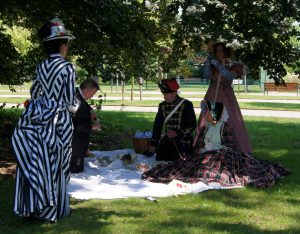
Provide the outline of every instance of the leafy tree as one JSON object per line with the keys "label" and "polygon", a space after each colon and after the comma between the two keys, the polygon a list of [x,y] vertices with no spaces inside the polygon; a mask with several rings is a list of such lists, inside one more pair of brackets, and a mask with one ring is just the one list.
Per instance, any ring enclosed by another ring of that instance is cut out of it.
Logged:
{"label": "leafy tree", "polygon": [[[123,71],[126,73],[134,75],[144,73],[147,59],[149,56],[153,56],[160,51],[156,47],[156,41],[165,35],[159,33],[159,29],[153,16],[156,12],[145,12],[149,11],[141,1],[134,1],[130,4],[126,4],[118,0],[88,0],[84,1],[78,0],[63,0],[44,1],[40,0],[32,1],[22,1],[12,0],[1,3],[0,19],[8,26],[18,25],[32,30],[31,40],[33,45],[27,53],[26,60],[35,65],[35,61],[42,59],[43,55],[36,32],[41,25],[47,20],[55,16],[59,16],[64,22],[67,28],[72,31],[76,38],[73,43],[70,50],[70,56],[74,55],[78,56],[76,61],[91,75],[100,75],[103,64],[111,67],[111,72]],[[33,68],[28,65],[22,69],[27,75],[32,74]],[[5,79],[0,83],[6,83]],[[11,58],[12,62],[17,59]],[[11,68],[7,67],[6,72]]]}
{"label": "leafy tree", "polygon": [[[293,38],[291,39],[291,43],[292,43],[294,47],[300,49],[300,27],[298,22],[297,24],[295,24],[299,36],[295,38]],[[292,67],[292,71],[296,73],[296,74],[300,74],[300,57],[298,57],[298,60],[293,64],[292,65],[290,68],[291,69]]]}
{"label": "leafy tree", "polygon": [[[229,0],[188,0],[184,1],[180,0],[173,0],[169,6],[169,14],[177,15],[180,8],[182,9],[181,21],[176,31],[173,36],[174,40],[174,45],[180,45],[184,46],[184,42],[196,49],[207,40],[219,41],[223,41],[236,48],[235,54],[236,58],[241,60],[247,64],[251,69],[253,74],[258,78],[259,66],[263,66],[277,83],[283,82],[282,78],[286,75],[285,64],[290,65],[294,63],[300,56],[299,48],[294,48],[289,38],[295,37],[298,33],[292,23],[300,20],[300,6],[298,0],[283,0],[279,1],[271,0],[258,0],[254,1],[246,0],[241,1],[235,0],[227,1]],[[174,50],[178,54],[183,53],[179,50]]]}
{"label": "leafy tree", "polygon": [[23,62],[22,58],[20,54],[15,48],[11,41],[11,36],[7,34],[6,35],[5,29],[0,27],[0,79],[0,83],[10,85],[10,87],[13,91],[13,89],[12,85],[22,84],[22,70],[20,69],[19,68]]}
{"label": "leafy tree", "polygon": [[[57,15],[63,20],[67,28],[72,31],[76,38],[72,43],[70,54],[77,57],[76,62],[90,75],[101,75],[104,65],[112,73],[125,72],[126,78],[133,76],[151,77],[150,74],[155,74],[155,64],[166,72],[170,71],[178,66],[182,60],[188,57],[187,51],[191,49],[198,51],[204,42],[208,40],[223,41],[235,47],[235,56],[246,63],[250,67],[254,77],[259,72],[259,66],[263,66],[277,83],[282,82],[286,72],[283,64],[292,65],[299,57],[299,48],[293,47],[290,39],[298,34],[292,23],[300,20],[298,0],[258,0],[254,1],[246,0],[139,0],[59,0],[45,1],[41,0],[29,1],[10,0],[1,2],[0,9],[0,18],[6,26],[21,26],[28,29],[32,32],[30,40],[32,44],[25,56],[21,56],[11,42],[11,38],[0,30],[1,49],[0,58],[1,62],[0,83],[13,84],[21,83],[33,73],[34,67],[43,57],[36,31],[46,21]],[[163,48],[170,48],[167,52]]]}
{"label": "leafy tree", "polygon": [[300,58],[298,61],[297,60],[293,66],[293,68],[296,74],[300,74]]}
{"label": "leafy tree", "polygon": [[12,40],[11,40],[16,49],[21,55],[22,56],[26,55],[31,45],[29,38],[31,34],[31,33],[28,29],[21,27],[14,26],[10,28],[8,26],[6,29],[6,33],[10,35]]}

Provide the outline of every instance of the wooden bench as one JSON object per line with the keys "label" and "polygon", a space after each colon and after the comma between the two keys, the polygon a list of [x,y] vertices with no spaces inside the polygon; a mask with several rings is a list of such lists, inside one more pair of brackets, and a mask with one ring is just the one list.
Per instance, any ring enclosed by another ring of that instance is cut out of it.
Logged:
{"label": "wooden bench", "polygon": [[274,83],[265,82],[264,85],[264,96],[267,91],[267,96],[269,91],[286,92],[297,92],[297,97],[299,93],[299,84],[296,82],[292,82],[279,85],[278,86]]}

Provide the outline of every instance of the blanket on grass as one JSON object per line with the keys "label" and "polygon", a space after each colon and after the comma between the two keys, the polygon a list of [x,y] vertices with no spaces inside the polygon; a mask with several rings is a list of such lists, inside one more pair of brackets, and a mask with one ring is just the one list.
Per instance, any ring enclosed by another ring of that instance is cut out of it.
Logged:
{"label": "blanket on grass", "polygon": [[[194,184],[184,183],[178,180],[174,180],[167,184],[149,182],[141,179],[143,172],[137,169],[137,165],[145,165],[151,168],[156,162],[154,156],[148,157],[141,154],[135,154],[132,149],[121,149],[123,150],[105,151],[93,151],[95,157],[91,158],[85,158],[85,167],[84,172],[71,175],[68,191],[71,196],[76,199],[112,199],[134,197],[162,197],[175,196],[183,194],[199,193],[211,189],[218,189],[241,188],[240,186],[228,187],[223,187],[219,184],[215,183],[207,184],[200,182]],[[127,154],[134,155],[136,159],[134,163],[126,163],[120,158]]]}

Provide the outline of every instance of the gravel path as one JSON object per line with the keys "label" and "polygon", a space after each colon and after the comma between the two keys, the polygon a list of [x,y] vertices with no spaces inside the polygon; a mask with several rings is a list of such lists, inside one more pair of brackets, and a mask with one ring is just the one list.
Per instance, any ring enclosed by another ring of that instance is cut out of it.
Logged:
{"label": "gravel path", "polygon": [[[295,93],[281,93],[273,92],[268,94],[271,96],[281,96],[280,98],[276,99],[265,99],[263,93],[258,93],[254,95],[261,96],[262,99],[238,98],[238,102],[257,102],[261,103],[265,102],[270,103],[287,103],[300,104],[300,99],[298,99]],[[267,117],[290,118],[300,118],[300,106],[298,111],[289,111],[267,110],[242,109],[242,114],[245,116],[260,116]],[[104,110],[123,111],[136,112],[157,112],[157,107],[150,107],[124,106],[111,106],[103,105],[102,108]],[[153,94],[158,95],[157,97],[143,97],[142,100],[157,100],[161,101],[163,100],[162,96],[158,96],[161,94],[159,91],[143,91],[143,94]],[[121,100],[121,96],[120,93],[107,93],[106,100]],[[29,95],[13,94],[1,94],[0,98],[7,98],[11,97],[22,98],[29,98]],[[188,94],[199,95],[204,95],[204,92],[181,92],[181,95],[184,96]],[[289,99],[282,99],[282,96],[294,96],[296,98],[291,100]],[[187,98],[191,101],[200,101],[200,98]],[[195,111],[198,115],[200,113],[200,109],[195,106]],[[6,107],[15,106],[17,104],[7,103]],[[125,100],[130,100],[130,97],[125,97]],[[139,98],[135,96],[134,99],[135,100],[139,100]],[[139,92],[135,91],[135,95],[138,93]],[[241,96],[245,96],[242,93]],[[129,92],[126,92],[127,95]]]}
{"label": "gravel path", "polygon": [[[258,116],[269,117],[288,118],[300,118],[300,111],[287,111],[267,110],[259,110],[241,109],[243,116]],[[126,106],[102,106],[102,110],[124,111],[133,112],[157,112],[158,108],[159,107],[146,107]],[[198,116],[200,113],[200,108],[195,108],[195,111]]]}
{"label": "gravel path", "polygon": [[[269,100],[271,99],[264,99],[263,97],[260,99],[252,99],[240,98],[242,99],[237,98],[238,102],[256,102],[263,103],[261,102],[274,103],[287,103],[300,104],[300,99],[275,99]],[[27,95],[8,95],[4,94],[6,95],[0,95],[0,98],[28,98],[31,96]],[[106,98],[106,100],[122,100],[122,98],[119,94],[119,96],[111,96],[107,95]],[[143,97],[142,100],[158,100],[162,101],[163,99],[163,97]],[[200,98],[192,98],[186,97],[191,101],[199,101],[202,99]],[[125,97],[125,100],[130,100],[130,97],[126,96],[128,97]],[[134,100],[139,100],[139,97],[134,97]],[[100,99],[98,98],[92,98],[95,100]]]}

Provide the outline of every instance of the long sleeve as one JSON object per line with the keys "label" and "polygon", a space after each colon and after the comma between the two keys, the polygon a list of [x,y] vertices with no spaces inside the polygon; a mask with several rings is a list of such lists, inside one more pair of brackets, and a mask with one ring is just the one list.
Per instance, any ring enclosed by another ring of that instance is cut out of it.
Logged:
{"label": "long sleeve", "polygon": [[150,144],[153,146],[157,146],[159,142],[161,135],[164,122],[164,118],[165,119],[163,115],[162,105],[160,103],[155,119],[152,132],[153,132],[152,138]]}
{"label": "long sleeve", "polygon": [[74,114],[75,114],[78,109],[80,105],[80,101],[75,97],[76,85],[76,73],[72,64],[69,64],[65,69],[64,74],[66,78],[65,81],[66,90],[65,93],[65,99],[68,106],[69,111]]}
{"label": "long sleeve", "polygon": [[73,117],[74,131],[76,133],[88,134],[89,135],[91,133],[92,129],[91,115],[90,113],[92,109],[90,105],[86,102],[82,100],[80,106],[77,111],[75,117]]}
{"label": "long sleeve", "polygon": [[181,124],[180,129],[175,129],[176,133],[177,133],[179,138],[182,138],[182,142],[183,141],[190,139],[191,136],[196,127],[196,117],[193,105],[191,101],[186,100],[184,104],[184,107],[182,115],[182,120]]}
{"label": "long sleeve", "polygon": [[209,79],[211,78],[212,70],[211,65],[212,67],[211,63],[211,59],[212,61],[213,57],[210,53],[207,57],[207,58],[204,64],[203,71],[203,78],[205,79]]}
{"label": "long sleeve", "polygon": [[66,66],[65,70],[66,74],[66,88],[67,86],[66,93],[66,102],[71,105],[74,105],[75,103],[75,94],[76,86],[75,88],[76,82],[76,73],[72,64],[69,64],[69,66]]}
{"label": "long sleeve", "polygon": [[[35,76],[34,76],[32,81],[32,85],[30,89],[30,94],[32,99],[37,99],[41,94],[41,92],[42,88],[40,83],[37,79],[37,72],[35,72]],[[37,68],[38,70],[38,67]]]}
{"label": "long sleeve", "polygon": [[219,71],[222,76],[230,80],[231,81],[237,77],[237,74],[234,74],[222,64],[219,60],[215,59],[213,60],[211,60],[211,64]]}

